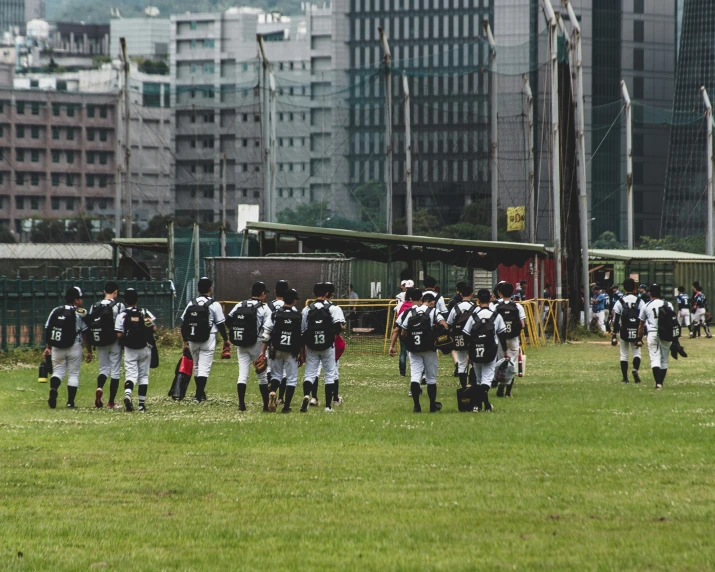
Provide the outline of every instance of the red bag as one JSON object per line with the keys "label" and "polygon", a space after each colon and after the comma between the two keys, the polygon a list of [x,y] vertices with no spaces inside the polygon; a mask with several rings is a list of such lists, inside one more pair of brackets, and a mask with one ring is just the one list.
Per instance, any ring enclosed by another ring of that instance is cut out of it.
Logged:
{"label": "red bag", "polygon": [[340,334],[335,339],[335,344],[334,342],[335,350],[335,356],[337,362],[345,351],[346,345],[345,341]]}
{"label": "red bag", "polygon": [[193,373],[193,361],[190,352],[187,350],[185,350],[184,354],[180,361],[178,372],[186,375],[191,377]]}

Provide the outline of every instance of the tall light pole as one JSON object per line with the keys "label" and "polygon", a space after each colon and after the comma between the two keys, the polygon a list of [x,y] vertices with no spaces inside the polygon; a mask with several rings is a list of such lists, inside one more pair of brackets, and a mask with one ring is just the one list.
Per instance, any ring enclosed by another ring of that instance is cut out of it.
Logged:
{"label": "tall light pole", "polygon": [[123,59],[124,83],[124,126],[125,160],[124,194],[125,206],[125,238],[132,238],[133,216],[133,212],[130,163],[131,156],[130,131],[129,82],[128,84],[129,77],[130,63],[127,55],[125,38],[121,37],[120,42]]}
{"label": "tall light pole", "polygon": [[403,70],[402,78],[404,101],[405,139],[406,165],[406,171],[405,175],[406,181],[406,196],[405,203],[406,217],[407,235],[413,235],[412,196],[412,176],[411,135],[411,115],[410,104],[411,106],[409,85],[406,74]]}
{"label": "tall light pole", "polygon": [[626,183],[627,195],[626,199],[627,205],[627,240],[628,248],[632,250],[634,247],[634,221],[633,188],[632,135],[632,111],[631,100],[626,83],[622,79],[621,84],[622,97],[625,105],[625,115],[626,119],[625,123],[626,133]]}
{"label": "tall light pole", "polygon": [[713,199],[714,191],[713,187],[714,183],[713,178],[713,111],[710,99],[706,88],[702,85],[701,92],[706,109],[707,137],[707,182],[708,186],[707,219],[706,254],[712,257],[714,248],[713,243]]}
{"label": "tall light pole", "polygon": [[386,139],[385,171],[386,193],[386,230],[388,234],[392,234],[393,228],[393,202],[392,159],[393,150],[392,147],[392,93],[391,70],[391,54],[387,36],[385,30],[380,27],[378,29],[384,54],[386,99],[386,111],[385,115],[386,131],[385,135]]}

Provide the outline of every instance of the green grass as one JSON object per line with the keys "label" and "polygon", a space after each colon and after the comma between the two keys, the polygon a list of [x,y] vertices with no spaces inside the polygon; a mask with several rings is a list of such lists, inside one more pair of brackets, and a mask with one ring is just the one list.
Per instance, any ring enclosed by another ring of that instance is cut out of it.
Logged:
{"label": "green grass", "polygon": [[[92,566],[113,569],[438,569],[705,570],[715,568],[715,427],[712,361],[715,345],[706,339],[684,343],[692,357],[674,362],[663,391],[655,392],[646,358],[642,385],[621,385],[617,350],[606,344],[578,344],[530,351],[526,378],[518,380],[515,400],[494,399],[495,414],[461,414],[456,411],[455,384],[447,358],[440,359],[442,413],[413,415],[405,381],[396,375],[396,361],[386,357],[350,357],[349,348],[341,366],[342,409],[332,417],[314,409],[307,414],[275,415],[260,413],[258,389],[251,377],[249,412],[240,415],[235,406],[236,360],[215,362],[207,404],[173,403],[166,395],[179,352],[164,350],[162,369],[152,372],[147,415],[92,410],[96,365],[84,366],[77,411],[47,409],[47,386],[36,383],[36,370],[5,366],[0,381],[0,569],[86,569]],[[61,386],[60,403],[66,398],[66,385]]]}

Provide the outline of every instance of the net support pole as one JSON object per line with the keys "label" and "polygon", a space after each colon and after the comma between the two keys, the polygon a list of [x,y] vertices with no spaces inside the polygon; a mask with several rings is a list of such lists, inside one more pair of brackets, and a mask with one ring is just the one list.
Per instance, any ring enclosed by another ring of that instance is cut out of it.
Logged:
{"label": "net support pole", "polygon": [[226,199],[227,187],[226,183],[227,175],[226,169],[227,161],[227,156],[225,153],[222,158],[222,223],[220,239],[220,249],[221,257],[226,257]]}
{"label": "net support pole", "polygon": [[173,220],[169,222],[168,229],[168,239],[167,244],[168,248],[167,273],[168,279],[172,281],[175,285],[175,239],[174,224]]}
{"label": "net support pole", "polygon": [[631,100],[626,83],[622,79],[621,84],[622,97],[625,105],[625,119],[626,141],[626,185],[627,195],[626,199],[627,205],[627,240],[628,248],[632,250],[634,247],[634,218],[633,195],[633,173],[632,150],[632,111]]}
{"label": "net support pole", "polygon": [[263,185],[264,195],[263,199],[264,217],[265,221],[272,222],[270,217],[271,209],[270,178],[269,174],[270,166],[270,137],[269,124],[270,120],[269,113],[269,100],[268,89],[269,63],[265,53],[263,38],[261,34],[256,34],[259,49],[259,53],[262,63],[262,79],[260,85],[260,103],[262,130],[263,156],[262,155],[263,171]]}
{"label": "net support pole", "polygon": [[[582,41],[580,24],[572,6],[568,0],[563,0],[563,5],[567,10],[572,29],[572,40],[570,44],[572,68],[575,76],[574,81],[575,92],[574,96],[577,128],[577,149],[579,200],[579,220],[581,251],[582,274],[581,278],[586,292],[589,284],[589,203],[587,187],[585,137],[585,102],[583,86]],[[584,303],[584,309],[586,324],[590,324],[591,316],[591,309],[589,304]],[[629,242],[629,249],[633,248],[632,243]],[[630,166],[627,172],[632,173]],[[629,230],[629,241],[632,234]],[[632,207],[631,200],[628,208]]]}
{"label": "net support pole", "polygon": [[406,183],[406,194],[405,203],[406,219],[407,235],[413,235],[412,179],[411,134],[411,105],[409,83],[405,72],[403,70],[402,80],[404,99],[405,140],[406,166],[406,171],[405,175]]}
{"label": "net support pole", "polygon": [[522,79],[522,90],[525,100],[525,104],[526,130],[527,134],[526,141],[526,148],[528,160],[528,185],[527,189],[528,197],[529,225],[529,237],[531,243],[536,243],[536,238],[537,234],[536,229],[535,194],[535,156],[533,140],[534,130],[533,96],[529,80],[527,74],[523,74]]}
{"label": "net support pole", "polygon": [[393,206],[392,153],[392,92],[391,69],[391,54],[388,41],[387,36],[383,28],[379,26],[378,30],[384,54],[383,60],[385,69],[386,107],[385,119],[386,135],[385,175],[386,197],[386,230],[387,234],[392,234],[393,230]]}
{"label": "net support pole", "polygon": [[[497,56],[496,43],[488,19],[484,19],[482,24],[490,47],[489,60],[489,84],[490,110],[490,170],[491,192],[491,241],[498,241],[498,95]],[[496,285],[497,281],[498,269],[492,273],[492,286]]]}
{"label": "net support pole", "polygon": [[192,244],[193,246],[193,259],[194,281],[194,286],[196,286],[197,282],[200,277],[200,231],[198,223],[194,223],[193,228]]}
{"label": "net support pole", "polygon": [[708,195],[707,222],[706,251],[707,256],[713,256],[714,247],[713,242],[713,211],[714,187],[713,172],[714,168],[713,145],[713,112],[711,102],[706,88],[702,85],[701,92],[706,111],[705,115],[707,130],[707,183]]}
{"label": "net support pole", "polygon": [[562,261],[561,226],[561,192],[560,169],[560,135],[558,85],[558,23],[550,0],[542,0],[542,7],[549,29],[550,62],[551,114],[552,191],[553,225],[553,244],[555,271],[555,293],[557,299],[562,299]]}
{"label": "net support pole", "polygon": [[125,237],[132,238],[133,224],[133,211],[131,181],[131,156],[130,133],[129,79],[130,62],[127,55],[125,38],[120,38],[123,61],[124,93],[124,121],[125,173],[124,182],[125,218]]}
{"label": "net support pole", "polygon": [[269,189],[270,205],[269,220],[274,222],[275,218],[276,181],[277,161],[277,147],[276,130],[277,94],[275,78],[273,72],[269,71],[270,121],[270,185]]}

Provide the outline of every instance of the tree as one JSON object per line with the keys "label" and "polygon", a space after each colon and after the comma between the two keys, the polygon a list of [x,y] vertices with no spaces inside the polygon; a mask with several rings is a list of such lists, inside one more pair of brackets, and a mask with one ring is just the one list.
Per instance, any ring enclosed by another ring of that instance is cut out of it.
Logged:
{"label": "tree", "polygon": [[169,75],[169,67],[165,61],[159,60],[155,60],[145,59],[139,63],[138,68],[141,72],[154,75]]}
{"label": "tree", "polygon": [[279,212],[277,216],[279,223],[315,227],[322,226],[331,215],[325,202],[311,202],[299,205],[295,210],[291,209],[285,209]]}
{"label": "tree", "polygon": [[[437,236],[441,226],[439,219],[428,209],[419,209],[413,211],[413,234],[419,236]],[[393,232],[396,234],[407,234],[406,218],[395,219],[393,226]]]}
{"label": "tree", "polygon": [[670,250],[703,254],[705,253],[705,234],[700,234],[680,238],[668,235],[660,239],[644,236],[640,237],[641,243],[638,248],[642,250]]}
{"label": "tree", "polygon": [[0,226],[0,243],[15,243],[16,241],[14,234],[10,230],[3,226]]}
{"label": "tree", "polygon": [[625,246],[619,242],[617,237],[614,232],[609,231],[605,231],[591,244],[591,248],[598,249],[614,250],[615,249],[625,249]]}

